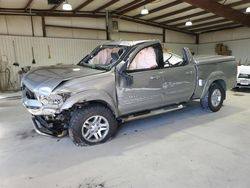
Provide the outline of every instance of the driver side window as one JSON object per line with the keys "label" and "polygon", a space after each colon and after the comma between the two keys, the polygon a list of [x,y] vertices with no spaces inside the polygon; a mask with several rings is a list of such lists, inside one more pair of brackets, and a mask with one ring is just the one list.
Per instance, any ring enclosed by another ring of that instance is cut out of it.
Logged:
{"label": "driver side window", "polygon": [[148,47],[139,51],[134,58],[130,64],[129,63],[128,70],[138,70],[153,69],[158,67],[157,58],[157,57],[156,53],[153,47]]}

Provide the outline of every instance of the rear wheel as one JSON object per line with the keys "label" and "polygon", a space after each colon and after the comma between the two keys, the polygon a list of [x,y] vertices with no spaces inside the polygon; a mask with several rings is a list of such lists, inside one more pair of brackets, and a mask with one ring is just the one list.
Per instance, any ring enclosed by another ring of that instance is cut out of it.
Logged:
{"label": "rear wheel", "polygon": [[70,137],[76,145],[93,145],[105,142],[106,141],[112,137],[115,133],[117,129],[117,122],[112,112],[107,107],[100,105],[90,105],[92,106],[87,106],[74,112],[70,121],[69,131],[69,135]]}
{"label": "rear wheel", "polygon": [[225,96],[225,91],[219,84],[215,83],[213,83],[210,87],[208,91],[205,96],[201,99],[201,106],[205,109],[209,111],[215,112],[219,111],[223,104],[223,103]]}

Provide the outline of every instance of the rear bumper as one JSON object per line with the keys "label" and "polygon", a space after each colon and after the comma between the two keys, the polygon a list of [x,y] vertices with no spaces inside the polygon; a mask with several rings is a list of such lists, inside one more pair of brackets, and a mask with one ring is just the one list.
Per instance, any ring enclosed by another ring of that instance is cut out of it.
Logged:
{"label": "rear bumper", "polygon": [[239,88],[250,88],[250,85],[245,85],[237,84],[236,87]]}

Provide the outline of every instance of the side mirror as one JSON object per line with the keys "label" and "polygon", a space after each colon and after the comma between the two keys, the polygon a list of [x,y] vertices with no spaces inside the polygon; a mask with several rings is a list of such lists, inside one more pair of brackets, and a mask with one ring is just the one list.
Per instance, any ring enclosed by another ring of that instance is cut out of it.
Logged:
{"label": "side mirror", "polygon": [[116,66],[116,71],[119,73],[125,70],[126,68],[126,62],[124,61],[119,62]]}
{"label": "side mirror", "polygon": [[121,62],[116,66],[116,70],[118,78],[119,79],[117,79],[120,85],[123,85],[128,86],[132,84],[133,82],[133,76],[128,74],[126,71],[126,63],[127,62],[123,61]]}

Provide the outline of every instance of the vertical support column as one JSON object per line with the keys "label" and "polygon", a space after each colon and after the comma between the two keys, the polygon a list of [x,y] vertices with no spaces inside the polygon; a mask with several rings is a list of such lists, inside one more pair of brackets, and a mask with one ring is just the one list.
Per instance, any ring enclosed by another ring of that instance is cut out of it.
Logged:
{"label": "vertical support column", "polygon": [[196,34],[196,50],[198,55],[199,53],[199,46],[198,46],[200,42],[199,41],[199,34]]}
{"label": "vertical support column", "polygon": [[166,31],[164,27],[163,29],[163,43],[167,42],[166,41]]}
{"label": "vertical support column", "polygon": [[107,9],[106,11],[105,21],[106,25],[106,39],[109,40],[110,40],[110,28],[109,21],[110,17],[109,19],[110,14],[109,16],[109,12]]}
{"label": "vertical support column", "polygon": [[31,23],[32,33],[33,38],[34,36],[34,29],[33,16],[31,14]]}
{"label": "vertical support column", "polygon": [[199,34],[196,34],[196,44],[199,44]]}
{"label": "vertical support column", "polygon": [[46,34],[46,29],[45,26],[46,28],[45,23],[45,19],[43,15],[42,17],[42,25],[43,37],[44,37],[48,36]]}

